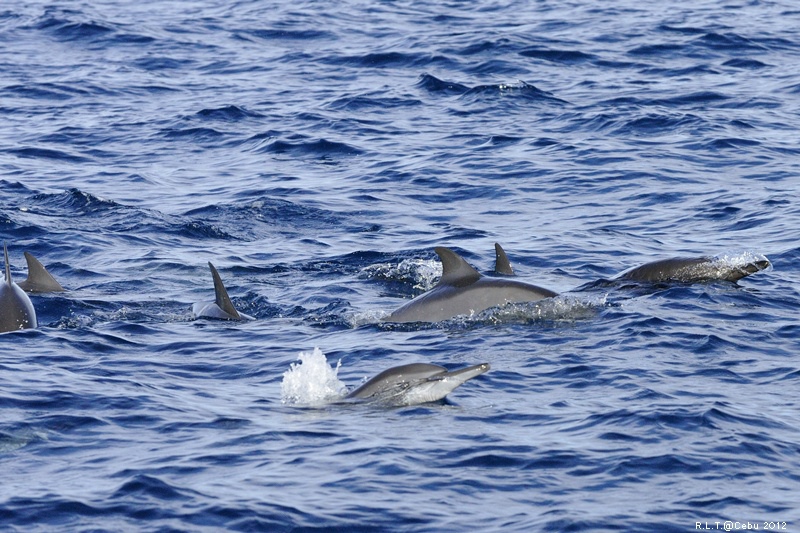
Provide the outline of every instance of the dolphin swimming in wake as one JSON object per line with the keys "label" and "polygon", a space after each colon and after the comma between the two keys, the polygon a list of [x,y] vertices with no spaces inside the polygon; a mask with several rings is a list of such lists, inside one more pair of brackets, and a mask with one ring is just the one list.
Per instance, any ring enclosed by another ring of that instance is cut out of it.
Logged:
{"label": "dolphin swimming in wake", "polygon": [[210,268],[214,282],[215,294],[215,302],[203,302],[195,303],[193,307],[193,312],[196,317],[201,317],[231,320],[254,320],[254,317],[247,315],[236,310],[231,301],[219,274],[211,262],[208,263]]}
{"label": "dolphin swimming in wake", "polygon": [[[390,314],[384,321],[389,322],[439,322],[460,315],[473,315],[491,307],[512,303],[532,302],[558,295],[555,292],[510,278],[515,275],[507,255],[501,246],[495,242],[496,260],[494,274],[501,276],[492,278],[483,276],[452,250],[441,247],[435,249],[442,263],[443,273],[439,283],[429,291],[415,298]],[[613,278],[611,282],[623,280],[654,283],[665,282],[679,282],[736,281],[751,274],[770,267],[771,263],[764,256],[756,256],[738,261],[715,257],[674,258],[655,261],[629,270]],[[601,280],[595,283],[608,283],[608,280]]]}
{"label": "dolphin swimming in wake", "polygon": [[34,308],[27,294],[12,280],[10,270],[7,248],[4,242],[5,280],[0,286],[0,332],[5,332],[31,328],[36,328],[38,324]]}
{"label": "dolphin swimming in wake", "polygon": [[624,272],[613,280],[629,280],[655,283],[673,281],[677,282],[728,281],[735,282],[749,275],[770,267],[771,263],[765,258],[757,258],[742,264],[734,264],[733,262],[711,257],[699,257],[695,258],[673,258],[651,262]]}
{"label": "dolphin swimming in wake", "polygon": [[449,319],[459,315],[471,315],[479,313],[488,308],[515,302],[530,302],[556,296],[556,292],[514,279],[484,277],[460,256],[448,248],[438,247],[434,250],[442,261],[443,273],[437,285],[429,291],[415,298],[392,313],[384,320],[388,322],[437,322]]}
{"label": "dolphin swimming in wake", "polygon": [[28,268],[28,278],[17,285],[26,292],[32,293],[61,292],[65,290],[36,258],[28,252],[24,252]]}
{"label": "dolphin swimming in wake", "polygon": [[490,367],[489,363],[484,363],[452,371],[448,371],[445,367],[426,363],[413,363],[390,368],[380,373],[347,395],[344,400],[355,400],[396,406],[417,404],[437,401],[442,399],[453,390],[465,382],[488,371]]}

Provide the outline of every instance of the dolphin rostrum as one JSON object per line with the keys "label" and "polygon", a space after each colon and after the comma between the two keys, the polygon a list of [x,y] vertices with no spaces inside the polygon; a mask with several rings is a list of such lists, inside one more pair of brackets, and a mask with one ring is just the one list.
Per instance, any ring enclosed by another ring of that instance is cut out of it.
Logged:
{"label": "dolphin rostrum", "polygon": [[203,302],[195,303],[193,307],[193,312],[196,317],[201,317],[222,319],[229,320],[254,320],[254,318],[236,310],[231,301],[224,285],[216,269],[210,261],[208,264],[210,268],[214,282],[215,294],[215,302]]}
{"label": "dolphin rostrum", "polygon": [[28,274],[27,279],[19,283],[18,286],[27,292],[32,293],[57,292],[62,292],[65,290],[36,258],[28,252],[24,252],[28,268]]}
{"label": "dolphin rostrum", "polygon": [[34,308],[27,294],[12,280],[10,270],[7,248],[4,242],[5,280],[0,286],[0,332],[5,332],[38,327],[37,320]]}
{"label": "dolphin rostrum", "polygon": [[767,268],[772,264],[763,256],[739,265],[718,258],[708,257],[686,258],[673,258],[651,262],[624,272],[616,277],[615,280],[626,280],[656,283],[672,281],[678,282],[727,281],[735,282],[744,277]]}
{"label": "dolphin rostrum", "polygon": [[389,315],[385,320],[389,322],[437,322],[449,319],[459,315],[472,315],[492,307],[514,302],[530,302],[556,296],[555,292],[514,279],[484,277],[460,256],[448,248],[438,247],[434,249],[442,262],[443,272],[441,279],[433,289],[415,298]]}
{"label": "dolphin rostrum", "polygon": [[490,367],[489,363],[484,363],[452,371],[448,371],[445,367],[426,363],[413,363],[390,368],[380,373],[347,395],[344,400],[353,400],[371,402],[394,406],[411,405],[437,401],[443,399],[446,395],[465,382],[488,371]]}

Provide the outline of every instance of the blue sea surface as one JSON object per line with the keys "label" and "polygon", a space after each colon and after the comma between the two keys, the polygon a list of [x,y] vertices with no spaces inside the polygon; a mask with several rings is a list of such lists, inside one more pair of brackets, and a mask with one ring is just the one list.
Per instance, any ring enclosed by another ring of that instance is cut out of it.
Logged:
{"label": "blue sea surface", "polygon": [[[763,530],[800,531],[800,8],[794,1],[700,0],[692,2],[402,1],[30,1],[0,6],[0,238],[8,244],[13,279],[25,279],[24,250],[39,258],[68,291],[32,296],[40,327],[0,335],[0,527],[4,531],[692,531],[754,524]],[[404,407],[309,405],[287,401],[280,391],[287,370],[317,347],[349,388],[391,366],[424,361],[452,368],[487,362],[493,369],[452,392],[444,402]],[[566,294],[549,303],[510,306],[435,324],[389,324],[380,319],[437,282],[436,245],[453,248],[483,273],[493,268],[495,241],[506,249],[520,279]],[[739,281],[575,289],[655,259],[706,254],[732,261],[764,254],[774,267]],[[208,261],[217,267],[236,306],[257,320],[234,322],[193,317],[192,304],[214,299]]]}

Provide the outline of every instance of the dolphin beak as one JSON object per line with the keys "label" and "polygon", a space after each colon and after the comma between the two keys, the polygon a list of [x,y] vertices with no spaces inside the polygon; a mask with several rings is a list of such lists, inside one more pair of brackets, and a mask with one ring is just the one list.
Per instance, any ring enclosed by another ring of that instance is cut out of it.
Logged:
{"label": "dolphin beak", "polygon": [[461,383],[463,383],[490,370],[490,365],[487,363],[483,363],[450,372],[443,373],[433,376],[428,379],[435,380],[453,379]]}

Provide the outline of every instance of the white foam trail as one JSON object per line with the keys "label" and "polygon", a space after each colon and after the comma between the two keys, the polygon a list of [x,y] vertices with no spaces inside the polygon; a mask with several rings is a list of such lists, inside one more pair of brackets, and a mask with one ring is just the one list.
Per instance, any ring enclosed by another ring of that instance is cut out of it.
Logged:
{"label": "white foam trail", "polygon": [[435,286],[442,274],[442,267],[441,262],[437,259],[426,260],[420,259],[404,259],[398,264],[384,263],[367,266],[361,271],[368,276],[380,279],[400,281],[410,280],[414,285],[414,289],[419,290],[426,291]]}
{"label": "white foam trail", "polygon": [[330,366],[325,355],[317,346],[312,352],[302,352],[298,354],[299,363],[292,363],[289,369],[283,375],[283,380],[281,384],[281,400],[283,404],[317,405],[325,404],[342,398],[348,392],[345,384],[338,379],[338,370],[342,364],[339,360],[335,368]]}

